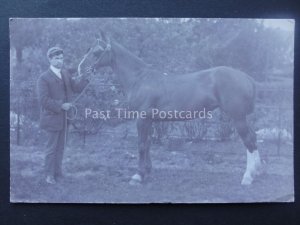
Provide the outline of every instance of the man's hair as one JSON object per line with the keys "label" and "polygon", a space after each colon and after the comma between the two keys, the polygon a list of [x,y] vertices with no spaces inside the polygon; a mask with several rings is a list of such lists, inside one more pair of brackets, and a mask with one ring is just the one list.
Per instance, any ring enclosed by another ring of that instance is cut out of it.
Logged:
{"label": "man's hair", "polygon": [[58,47],[54,47],[50,48],[47,52],[47,57],[50,59],[55,56],[62,54],[63,54],[63,49],[62,49]]}

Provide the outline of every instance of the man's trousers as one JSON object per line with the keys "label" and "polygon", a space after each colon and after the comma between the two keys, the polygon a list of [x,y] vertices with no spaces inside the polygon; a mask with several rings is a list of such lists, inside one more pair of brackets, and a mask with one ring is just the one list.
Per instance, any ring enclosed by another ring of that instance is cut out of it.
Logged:
{"label": "man's trousers", "polygon": [[45,170],[46,176],[53,176],[54,178],[62,175],[62,163],[64,151],[66,135],[66,127],[64,126],[63,130],[57,131],[48,131],[48,140],[46,149],[45,166]]}

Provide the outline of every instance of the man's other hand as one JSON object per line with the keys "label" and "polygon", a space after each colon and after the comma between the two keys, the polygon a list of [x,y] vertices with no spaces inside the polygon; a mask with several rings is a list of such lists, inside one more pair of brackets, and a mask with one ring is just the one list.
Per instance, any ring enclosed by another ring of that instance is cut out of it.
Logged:
{"label": "man's other hand", "polygon": [[61,107],[62,107],[63,110],[67,111],[72,107],[72,103],[63,103]]}

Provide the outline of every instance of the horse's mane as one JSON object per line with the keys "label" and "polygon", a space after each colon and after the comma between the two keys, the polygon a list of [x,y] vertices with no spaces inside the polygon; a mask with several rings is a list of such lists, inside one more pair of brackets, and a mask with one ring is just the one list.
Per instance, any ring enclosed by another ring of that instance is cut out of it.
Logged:
{"label": "horse's mane", "polygon": [[111,42],[118,48],[119,48],[121,54],[129,58],[133,59],[140,64],[143,65],[147,66],[148,64],[143,61],[142,59],[135,55],[127,49],[121,45],[117,42],[115,41]]}

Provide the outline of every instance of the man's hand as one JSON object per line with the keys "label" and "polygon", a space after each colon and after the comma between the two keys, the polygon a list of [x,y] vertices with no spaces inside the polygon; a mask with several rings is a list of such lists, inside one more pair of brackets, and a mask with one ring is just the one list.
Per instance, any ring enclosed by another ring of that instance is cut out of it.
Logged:
{"label": "man's hand", "polygon": [[63,103],[61,107],[63,110],[67,111],[72,107],[72,103]]}

